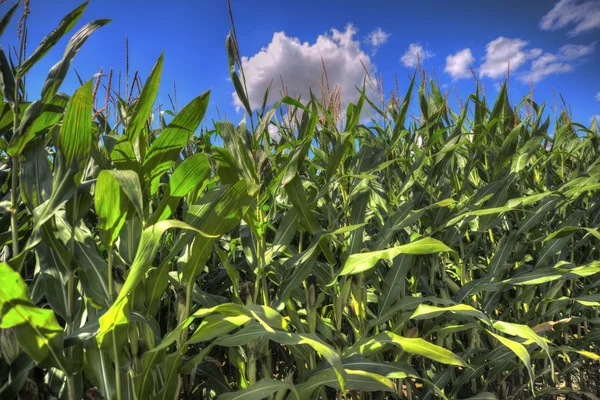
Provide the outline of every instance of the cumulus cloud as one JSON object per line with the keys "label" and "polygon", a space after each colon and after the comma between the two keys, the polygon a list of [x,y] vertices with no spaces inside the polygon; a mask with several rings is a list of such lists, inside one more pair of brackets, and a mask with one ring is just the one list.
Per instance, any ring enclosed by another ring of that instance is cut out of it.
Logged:
{"label": "cumulus cloud", "polygon": [[[361,49],[359,41],[354,38],[357,31],[350,23],[343,31],[331,29],[330,33],[319,35],[314,43],[302,42],[297,38],[288,36],[283,32],[274,33],[271,42],[252,57],[242,57],[242,64],[247,82],[250,105],[252,109],[258,109],[262,104],[264,94],[271,81],[278,82],[283,81],[290,96],[296,97],[301,96],[302,101],[309,101],[309,88],[318,96],[321,91],[318,81],[323,75],[322,58],[325,65],[331,90],[336,86],[341,87],[343,103],[358,101],[359,94],[355,86],[362,87],[365,75],[361,61],[372,76],[377,72],[369,56]],[[267,103],[272,104],[280,98],[280,84],[273,83]],[[242,105],[237,95],[232,93],[233,103],[240,108]]]}
{"label": "cumulus cloud", "polygon": [[400,61],[404,66],[408,68],[415,68],[420,60],[421,64],[425,59],[433,57],[435,54],[423,48],[423,46],[418,43],[411,43],[408,48],[404,54],[400,59]]}
{"label": "cumulus cloud", "polygon": [[596,100],[599,101],[600,101],[600,92],[598,92],[595,97]]}
{"label": "cumulus cloud", "polygon": [[506,74],[510,63],[510,72],[516,71],[525,63],[529,60],[539,57],[542,53],[542,49],[536,48],[529,50],[524,49],[529,42],[516,38],[508,38],[500,36],[486,45],[486,54],[479,70],[481,77],[497,78]]}
{"label": "cumulus cloud", "polygon": [[590,54],[594,51],[595,42],[588,45],[582,45],[568,44],[561,47],[557,54],[549,53],[545,53],[531,63],[530,70],[520,76],[520,80],[527,82],[531,81],[536,82],[550,75],[569,72],[574,70],[574,62],[577,60]]}
{"label": "cumulus cloud", "polygon": [[385,32],[379,27],[368,34],[364,42],[369,43],[372,48],[371,54],[374,55],[376,54],[378,48],[387,42],[391,34]]}
{"label": "cumulus cloud", "polygon": [[575,0],[560,0],[555,5],[547,14],[542,17],[539,26],[542,30],[556,30],[565,27],[574,25],[573,29],[568,32],[568,36],[575,36],[583,32],[595,29],[600,28],[600,0],[585,0],[581,1]]}
{"label": "cumulus cloud", "polygon": [[446,63],[444,71],[455,79],[467,78],[471,75],[470,70],[470,66],[475,60],[469,48],[466,48],[452,55],[448,55],[446,58]]}

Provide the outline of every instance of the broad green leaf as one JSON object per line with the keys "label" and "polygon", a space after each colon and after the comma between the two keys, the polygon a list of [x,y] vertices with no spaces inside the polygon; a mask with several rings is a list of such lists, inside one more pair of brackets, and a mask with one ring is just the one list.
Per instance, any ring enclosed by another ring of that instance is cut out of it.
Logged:
{"label": "broad green leaf", "polygon": [[[392,381],[378,374],[357,370],[345,369],[346,381],[346,390],[377,391],[396,391],[396,387]],[[333,369],[328,369],[313,376],[303,383],[296,386],[299,394],[299,398],[303,400],[314,398],[313,394],[317,388],[325,385],[339,390],[340,387]]]}
{"label": "broad green leaf", "polygon": [[3,49],[0,46],[0,92],[5,100],[12,106],[13,110],[15,109],[15,86],[16,88],[15,78],[9,64]]}
{"label": "broad green leaf", "polygon": [[183,197],[206,180],[210,175],[211,170],[206,155],[202,153],[197,153],[190,157],[185,159],[174,171],[171,177],[169,186],[170,188],[170,196],[175,197]]}
{"label": "broad green leaf", "polygon": [[536,285],[557,280],[570,280],[582,277],[590,276],[600,272],[600,261],[595,261],[590,264],[578,267],[573,266],[565,262],[561,262],[553,267],[535,269],[534,271],[517,276],[503,281],[505,283],[515,285]]}
{"label": "broad green leaf", "polygon": [[90,80],[76,91],[69,101],[62,124],[59,135],[58,146],[64,156],[64,161],[67,168],[71,168],[74,162],[77,169],[74,177],[74,181],[77,186],[80,182],[84,169],[89,160],[92,143],[92,123],[91,119],[92,111],[92,80]]}
{"label": "broad green leaf", "polygon": [[347,260],[342,269],[338,272],[337,276],[354,275],[369,270],[381,259],[391,259],[401,254],[417,255],[430,254],[442,252],[454,252],[448,247],[437,239],[429,238],[425,238],[407,244],[388,249],[364,253],[353,254]]}
{"label": "broad green leaf", "polygon": [[420,304],[410,318],[413,319],[427,319],[434,318],[448,312],[454,315],[461,316],[471,317],[479,319],[488,325],[492,325],[491,320],[482,312],[466,304],[461,304],[445,307],[432,306],[424,304]]}
{"label": "broad green leaf", "polygon": [[[271,308],[266,306],[256,305],[242,305],[231,303],[227,303],[206,309],[200,309],[191,315],[192,317],[201,318],[214,313],[218,313],[234,317],[237,316],[245,316],[257,320],[263,327],[266,331],[273,332],[273,328],[285,330],[287,329],[287,323],[278,312]],[[247,321],[241,322],[246,323]]]}
{"label": "broad green leaf", "polygon": [[379,299],[378,305],[379,315],[383,315],[395,302],[399,300],[399,295],[403,294],[405,289],[405,281],[408,273],[414,262],[414,256],[407,254],[399,254],[394,260],[387,273],[383,282],[382,293]]}
{"label": "broad green leaf", "polygon": [[119,234],[121,229],[127,218],[128,201],[114,175],[108,170],[104,170],[99,173],[97,180],[94,199],[95,201],[94,205],[98,216],[98,225],[103,243],[111,249]]}
{"label": "broad green leaf", "polygon": [[[51,68],[45,81],[42,90],[42,100],[46,102],[57,94],[57,92],[65,78],[69,69],[70,63],[80,49],[92,33],[99,28],[109,23],[110,19],[103,19],[88,23],[78,30],[69,41],[67,45],[63,56],[61,60]],[[21,74],[20,69],[18,74]]]}
{"label": "broad green leaf", "polygon": [[218,397],[219,400],[241,400],[245,399],[250,400],[261,400],[270,396],[275,393],[282,391],[290,391],[294,398],[300,399],[299,395],[295,387],[292,383],[268,378],[264,378],[247,388],[236,392],[223,394]]}
{"label": "broad green leaf", "polygon": [[32,210],[39,206],[48,199],[52,191],[52,174],[51,167],[47,152],[43,140],[37,140],[26,147],[21,164],[21,172],[20,189],[23,200],[30,210]]}
{"label": "broad green leaf", "polygon": [[20,3],[21,2],[16,2],[0,19],[0,38],[2,35],[6,27],[9,23]]}
{"label": "broad green leaf", "polygon": [[488,333],[497,339],[501,343],[505,346],[509,348],[525,365],[529,373],[531,387],[533,387],[534,381],[535,376],[531,364],[531,359],[529,354],[526,348],[521,344],[517,342],[496,334],[492,332],[488,331]]}
{"label": "broad green leaf", "polygon": [[99,318],[100,324],[100,329],[97,339],[99,345],[103,347],[105,336],[119,325],[127,325],[127,317],[125,314],[126,298],[144,278],[147,271],[150,267],[160,244],[160,239],[166,230],[176,228],[194,231],[199,234],[212,237],[204,233],[183,222],[174,220],[166,220],[157,223],[145,229],[142,233],[137,253],[126,280],[122,287],[116,300],[107,312]]}
{"label": "broad green leaf", "polygon": [[[178,158],[181,151],[188,143],[204,117],[208,104],[210,93],[207,91],[193,100],[182,109],[173,119],[166,128],[161,131],[150,147],[143,163],[143,173],[146,186],[150,188],[150,194],[154,195],[157,190],[160,177],[171,168]],[[176,193],[171,195],[178,196]]]}
{"label": "broad green leaf", "polygon": [[136,143],[138,137],[144,128],[147,120],[151,112],[157,95],[162,73],[164,54],[161,53],[142,89],[131,116],[131,120],[127,123],[126,130],[127,137],[131,143]]}
{"label": "broad green leaf", "polygon": [[88,1],[86,1],[65,16],[56,28],[42,40],[30,56],[20,65],[17,73],[17,77],[23,77],[40,59],[44,57],[47,53],[66,33],[70,31],[80,18],[87,6]]}
{"label": "broad green leaf", "polygon": [[450,351],[444,348],[428,342],[420,338],[408,338],[400,336],[391,332],[383,332],[369,338],[360,339],[357,343],[348,348],[343,352],[343,356],[348,357],[355,355],[359,355],[366,357],[381,352],[388,343],[398,347],[407,353],[425,357],[444,364],[466,367],[467,365],[462,359]]}
{"label": "broad green leaf", "polygon": [[227,333],[252,320],[252,318],[245,315],[230,316],[214,315],[210,315],[205,317],[200,325],[188,340],[186,343],[191,344],[208,341]]}
{"label": "broad green leaf", "polygon": [[2,310],[2,316],[0,320],[0,328],[15,328],[17,338],[22,349],[34,360],[39,364],[47,363],[67,372],[67,365],[62,352],[63,331],[56,319],[52,310],[39,308],[34,305],[27,293],[27,286],[18,273],[5,263],[0,263],[0,285],[3,289],[0,293],[0,310]]}
{"label": "broad green leaf", "polygon": [[177,397],[181,386],[181,378],[179,374],[179,368],[183,356],[179,351],[166,356],[164,365],[165,379],[163,387],[152,399],[161,400],[171,400]]}

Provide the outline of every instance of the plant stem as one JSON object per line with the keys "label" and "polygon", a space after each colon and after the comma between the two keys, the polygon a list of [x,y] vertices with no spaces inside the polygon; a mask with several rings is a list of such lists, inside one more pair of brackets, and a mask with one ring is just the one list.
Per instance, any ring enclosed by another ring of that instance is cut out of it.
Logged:
{"label": "plant stem", "polygon": [[[116,335],[114,329],[112,332],[113,354],[115,365],[115,386],[116,396],[117,400],[121,400],[121,380],[119,364],[119,357],[116,339]],[[108,280],[109,300],[112,306],[114,301],[113,280],[113,260],[112,243],[111,243],[108,250],[108,257],[107,261],[108,273]]]}
{"label": "plant stem", "polygon": [[76,400],[76,394],[75,396],[76,390],[73,375],[67,374],[66,375],[66,379],[68,394],[68,400]]}
{"label": "plant stem", "polygon": [[[18,156],[12,157],[11,180],[11,226],[13,254],[13,258],[19,254],[18,231],[18,191],[18,173],[19,165]],[[18,118],[15,113],[15,131],[18,124]]]}
{"label": "plant stem", "polygon": [[112,244],[108,250],[108,261],[107,265],[108,269],[108,282],[109,302],[112,304],[114,301],[113,275],[113,273],[112,267],[113,261],[112,246]]}

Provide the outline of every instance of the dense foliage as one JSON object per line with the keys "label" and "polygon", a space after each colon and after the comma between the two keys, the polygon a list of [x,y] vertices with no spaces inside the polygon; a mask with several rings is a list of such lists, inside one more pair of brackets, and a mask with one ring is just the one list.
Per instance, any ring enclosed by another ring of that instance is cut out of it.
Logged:
{"label": "dense foliage", "polygon": [[[253,114],[247,101],[234,34],[227,38],[230,74],[237,93],[247,111],[248,123],[215,122],[213,130],[199,129],[209,102],[209,92],[200,95],[180,110],[154,110],[163,64],[162,55],[137,93],[138,78],[124,92],[105,88],[112,107],[95,106],[100,77],[86,81],[71,97],[58,91],[76,52],[105,19],[88,23],[72,37],[61,60],[50,71],[38,100],[26,102],[24,79],[31,67],[75,25],[85,9],[85,3],[68,15],[28,57],[22,47],[13,57],[0,48],[0,233],[0,397],[32,399],[203,399],[430,398],[485,399],[586,394],[593,397],[599,327],[600,138],[595,120],[589,128],[572,121],[564,110],[553,123],[530,95],[513,108],[503,85],[493,106],[487,103],[478,86],[458,112],[450,110],[437,85],[423,74],[412,76],[406,95],[383,99],[382,81],[374,84],[379,96],[364,87],[359,101],[340,111],[339,96],[323,86],[324,97],[299,100],[288,97]],[[0,35],[17,9],[17,4],[0,21]],[[408,115],[412,97],[421,109],[419,118]],[[362,124],[365,108],[374,115],[369,124]]]}

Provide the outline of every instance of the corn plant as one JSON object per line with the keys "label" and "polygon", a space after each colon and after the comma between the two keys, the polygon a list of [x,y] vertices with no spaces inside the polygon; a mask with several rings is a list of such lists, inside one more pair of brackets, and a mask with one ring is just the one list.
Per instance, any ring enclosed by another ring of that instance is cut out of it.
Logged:
{"label": "corn plant", "polygon": [[[365,82],[358,102],[342,109],[336,94],[301,100],[286,96],[267,109],[268,91],[259,112],[250,108],[234,30],[226,39],[230,77],[247,115],[237,126],[224,120],[200,128],[210,99],[206,91],[180,109],[154,111],[163,65],[162,54],[137,92],[106,89],[111,107],[98,108],[94,103],[100,77],[86,81],[70,96],[59,91],[70,64],[85,39],[109,20],[91,21],[72,36],[60,61],[50,70],[38,100],[26,101],[25,77],[30,69],[75,25],[86,7],[86,2],[67,15],[30,55],[0,49],[0,225],[0,398],[5,399],[326,399],[519,399],[598,394],[598,325],[600,254],[600,139],[596,120],[588,127],[573,121],[565,110],[553,120],[531,96],[512,106],[505,83],[493,104],[488,104],[478,85],[458,112],[453,112],[435,82],[415,72],[404,95],[373,98]],[[0,21],[0,35],[18,8],[18,2]],[[414,97],[421,117],[408,115]],[[372,114],[371,123],[363,124],[365,112]]]}

